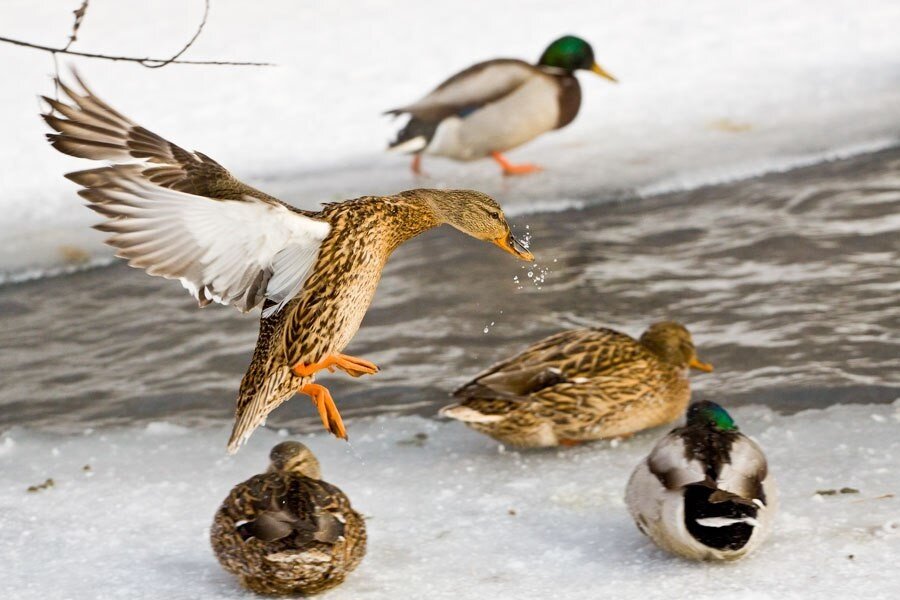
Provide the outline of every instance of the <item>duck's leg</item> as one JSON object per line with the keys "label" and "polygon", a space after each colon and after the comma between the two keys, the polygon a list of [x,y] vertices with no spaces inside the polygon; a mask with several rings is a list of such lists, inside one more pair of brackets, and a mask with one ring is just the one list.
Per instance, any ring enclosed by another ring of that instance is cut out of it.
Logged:
{"label": "duck's leg", "polygon": [[566,447],[573,447],[578,446],[584,443],[585,441],[566,438],[563,438],[558,440],[559,445]]}
{"label": "duck's leg", "polygon": [[319,384],[309,383],[301,387],[299,392],[310,396],[313,403],[316,407],[325,428],[338,438],[347,440],[348,437],[339,412],[328,389]]}
{"label": "duck's leg", "polygon": [[415,176],[420,176],[423,174],[421,167],[421,154],[415,154],[412,161],[411,165],[411,169]]}
{"label": "duck's leg", "polygon": [[536,172],[542,169],[537,165],[526,163],[516,165],[511,163],[499,152],[492,152],[491,155],[494,160],[499,163],[505,176],[525,174]]}
{"label": "duck's leg", "polygon": [[333,373],[334,368],[339,368],[355,378],[365,374],[374,374],[378,372],[378,367],[369,361],[360,358],[342,354],[332,354],[317,362],[309,364],[299,363],[293,367],[293,372],[298,376],[303,377],[307,377],[321,370],[326,369]]}

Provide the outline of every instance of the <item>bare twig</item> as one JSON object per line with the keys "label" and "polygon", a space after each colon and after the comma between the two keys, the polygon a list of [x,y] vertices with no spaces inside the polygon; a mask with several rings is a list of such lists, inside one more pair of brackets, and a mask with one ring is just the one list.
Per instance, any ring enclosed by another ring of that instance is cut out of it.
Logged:
{"label": "bare twig", "polygon": [[203,17],[196,31],[191,39],[187,43],[185,46],[169,59],[159,64],[153,65],[144,64],[145,67],[152,68],[158,68],[163,67],[175,61],[187,50],[191,47],[202,31],[206,23],[210,7],[209,0],[205,0],[205,5]]}
{"label": "bare twig", "polygon": [[260,62],[225,61],[171,60],[167,59],[146,57],[142,58],[73,51],[36,44],[0,36],[0,41],[20,46],[48,52],[62,54],[115,61],[135,62],[147,67],[155,67],[155,63],[180,64],[205,65],[255,66],[277,66],[273,63]]}
{"label": "bare twig", "polygon": [[[77,34],[88,7],[89,0],[83,0],[81,6],[73,12],[75,17],[71,33],[67,43],[63,50],[68,50],[72,43],[77,40]],[[207,1],[207,10],[208,8],[208,0]]]}
{"label": "bare twig", "polygon": [[73,42],[77,40],[77,33],[88,7],[89,0],[84,0],[81,6],[74,11],[75,17],[72,31],[67,44],[63,47],[52,47],[0,36],[0,41],[23,47],[39,50],[51,53],[56,65],[56,54],[62,54],[90,58],[139,63],[146,68],[159,68],[171,64],[212,65],[245,66],[276,66],[272,63],[262,62],[228,61],[178,60],[181,55],[190,48],[199,36],[206,24],[210,6],[209,0],[204,0],[205,6],[203,17],[196,31],[190,40],[178,52],[168,59],[154,58],[147,57],[143,58],[74,51],[69,49]]}

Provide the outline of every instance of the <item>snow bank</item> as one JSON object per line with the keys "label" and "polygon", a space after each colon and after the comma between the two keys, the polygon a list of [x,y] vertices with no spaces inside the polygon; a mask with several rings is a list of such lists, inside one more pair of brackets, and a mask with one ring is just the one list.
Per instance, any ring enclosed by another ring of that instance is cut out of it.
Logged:
{"label": "snow bank", "polygon": [[[564,4],[534,0],[420,2],[415,0],[302,3],[286,0],[255,3],[215,0],[206,29],[186,58],[275,61],[278,68],[172,66],[157,70],[104,61],[76,60],[86,78],[102,96],[143,124],[185,146],[204,150],[246,179],[307,207],[326,200],[422,185],[408,174],[406,160],[382,152],[396,127],[380,112],[415,99],[453,72],[476,61],[503,55],[535,59],[547,43],[564,32],[578,33],[593,43],[599,61],[622,81],[617,87],[588,73],[581,75],[586,101],[575,124],[515,152],[515,159],[540,161],[549,170],[526,181],[502,182],[494,165],[426,161],[427,184],[475,187],[498,195],[518,212],[550,208],[607,190],[680,188],[896,143],[900,118],[898,75],[900,4],[892,0],[799,2],[718,0],[666,4],[647,0],[575,0]],[[8,85],[0,86],[0,190],[0,274],[84,265],[112,254],[87,227],[97,217],[78,207],[73,185],[60,174],[87,165],[57,154],[42,139],[47,127],[38,118],[38,93],[52,93],[50,55],[0,44],[0,62]],[[92,1],[74,49],[121,54],[169,56],[190,37],[202,13],[202,1],[139,2]],[[77,0],[52,3],[6,0],[0,8],[1,34],[47,44],[64,44]]]}
{"label": "snow bank", "polygon": [[[900,510],[900,403],[889,405],[843,405],[784,417],[762,407],[742,407],[733,412],[742,429],[763,444],[780,485],[782,509],[772,538],[753,557],[728,565],[694,564],[665,554],[640,535],[627,514],[622,497],[628,475],[663,430],[649,432],[618,444],[602,443],[570,450],[522,453],[507,450],[456,423],[442,423],[415,417],[350,420],[351,447],[320,433],[299,437],[319,455],[327,479],[342,487],[369,521],[369,555],[344,585],[326,596],[337,599],[465,598],[749,598],[886,599],[900,596]],[[269,430],[259,431],[237,457],[224,456],[227,427],[186,431],[184,427],[153,424],[148,427],[98,432],[66,437],[24,430],[9,431],[0,440],[0,562],[3,566],[4,599],[119,598],[215,599],[248,597],[216,563],[206,539],[212,515],[233,484],[265,468],[268,449],[284,437]],[[53,487],[28,493],[26,487],[53,478]],[[857,493],[816,494],[850,487]]]}

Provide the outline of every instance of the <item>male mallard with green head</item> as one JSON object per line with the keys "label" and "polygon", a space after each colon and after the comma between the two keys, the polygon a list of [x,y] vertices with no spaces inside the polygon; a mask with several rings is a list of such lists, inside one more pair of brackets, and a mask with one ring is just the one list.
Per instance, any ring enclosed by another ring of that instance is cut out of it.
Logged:
{"label": "male mallard with green head", "polygon": [[414,154],[412,170],[420,174],[421,154],[437,155],[465,161],[491,156],[500,164],[505,175],[530,173],[540,168],[530,164],[512,164],[501,154],[527,142],[546,132],[564,127],[576,118],[581,102],[581,88],[574,74],[576,70],[589,70],[611,81],[617,80],[595,62],[593,50],[589,43],[579,37],[568,35],[556,40],[547,47],[535,66],[519,59],[496,59],[476,64],[452,76],[423,98],[412,104],[391,110],[387,114],[410,114],[410,120],[390,145],[390,150]]}
{"label": "male mallard with green head", "polygon": [[260,332],[252,361],[241,383],[229,452],[234,452],[277,406],[298,392],[311,396],[325,427],[340,438],[348,437],[329,390],[314,381],[318,371],[340,369],[353,376],[378,372],[374,363],[342,353],[357,331],[374,294],[386,260],[401,243],[444,223],[478,239],[491,242],[522,260],[533,260],[533,256],[516,241],[498,203],[479,191],[419,189],[384,197],[369,196],[327,205],[319,212],[298,210],[239,181],[214,160],[199,152],[188,152],[129,120],[93,94],[78,80],[83,89],[80,93],[57,82],[73,105],[45,98],[52,110],[43,117],[57,133],[47,135],[55,149],[72,156],[111,161],[113,165],[66,175],[84,188],[78,193],[89,202],[89,207],[107,218],[95,228],[113,234],[107,240],[130,265],[145,269],[149,274],[180,280],[202,307],[212,302],[232,305],[245,312],[262,305]]}
{"label": "male mallard with green head", "polygon": [[763,451],[753,440],[742,434],[729,414],[716,403],[704,401],[692,404],[688,411],[686,425],[673,430],[657,443],[647,458],[638,465],[627,484],[626,503],[639,529],[663,549],[688,559],[729,561],[741,558],[759,546],[769,534],[776,509],[776,488]]}
{"label": "male mallard with green head", "polygon": [[460,402],[441,409],[441,414],[461,421],[470,427],[506,444],[522,447],[549,447],[624,436],[673,421],[682,415],[690,399],[690,389],[687,375],[690,368],[712,372],[712,366],[698,360],[690,333],[683,325],[675,322],[660,322],[649,327],[639,340],[611,329],[597,328],[567,331],[545,338],[516,355],[489,368],[454,393]]}
{"label": "male mallard with green head", "polygon": [[244,587],[261,594],[314,594],[339,585],[361,561],[366,551],[366,530],[363,518],[354,511],[348,498],[340,489],[322,480],[318,460],[304,444],[290,441],[278,444],[270,451],[270,469],[235,486],[216,513],[210,534],[211,544],[218,560],[226,570],[237,576]]}

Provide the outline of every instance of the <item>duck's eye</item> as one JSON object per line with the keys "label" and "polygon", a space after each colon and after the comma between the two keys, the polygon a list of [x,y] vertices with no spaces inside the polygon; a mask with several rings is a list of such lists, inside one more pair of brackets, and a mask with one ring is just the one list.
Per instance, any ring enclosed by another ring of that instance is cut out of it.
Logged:
{"label": "duck's eye", "polygon": [[489,209],[488,213],[491,218],[498,220],[500,219],[500,213],[496,211],[490,210]]}

